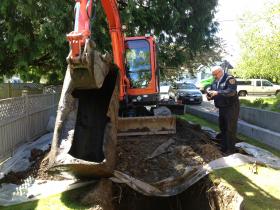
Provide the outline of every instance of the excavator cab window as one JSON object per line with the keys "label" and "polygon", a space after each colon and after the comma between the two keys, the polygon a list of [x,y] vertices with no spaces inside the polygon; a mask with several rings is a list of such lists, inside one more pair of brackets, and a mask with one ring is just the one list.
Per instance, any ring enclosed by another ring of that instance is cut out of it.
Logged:
{"label": "excavator cab window", "polygon": [[151,65],[150,46],[147,40],[141,39],[137,40],[132,40],[126,41],[126,68],[127,76],[130,81],[131,88],[144,88],[148,86],[151,79],[152,78]]}

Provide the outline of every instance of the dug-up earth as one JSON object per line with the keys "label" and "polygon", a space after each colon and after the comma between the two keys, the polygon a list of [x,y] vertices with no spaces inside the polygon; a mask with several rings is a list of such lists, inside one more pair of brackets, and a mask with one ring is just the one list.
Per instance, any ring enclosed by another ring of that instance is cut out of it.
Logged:
{"label": "dug-up earth", "polygon": [[[177,176],[184,172],[185,167],[190,166],[195,166],[204,164],[223,156],[216,143],[210,139],[209,135],[201,130],[200,126],[198,125],[191,124],[183,120],[177,119],[176,126],[176,134],[170,135],[128,136],[130,137],[119,137],[117,145],[117,163],[116,170],[148,183],[156,182],[172,176]],[[43,152],[42,150],[36,149],[31,150],[30,162],[35,162],[27,171],[19,172],[11,172],[6,175],[4,179],[0,180],[0,183],[13,183],[18,184],[22,183],[22,180],[31,175],[32,176],[44,180],[60,180],[62,177],[49,175],[45,170],[48,163],[42,160],[47,155],[48,151]]]}
{"label": "dug-up earth", "polygon": [[182,120],[177,119],[176,128],[176,134],[172,135],[158,135],[129,137],[123,137],[118,139],[117,151],[118,159],[117,170],[118,170],[133,177],[149,183],[156,182],[172,176],[177,176],[184,172],[185,167],[192,166],[202,165],[216,159],[222,157],[222,155],[218,148],[216,143],[210,139],[208,135],[202,131],[199,125],[194,125]]}
{"label": "dug-up earth", "polygon": [[[120,171],[135,178],[143,181],[147,183],[154,183],[170,177],[175,177],[181,175],[187,166],[196,166],[204,164],[223,156],[219,149],[218,145],[213,141],[207,133],[202,131],[199,125],[191,124],[183,120],[177,119],[176,126],[176,134],[170,135],[157,135],[130,137],[122,137],[118,138],[117,151],[117,163],[116,170]],[[218,209],[220,206],[216,195],[225,194],[217,188],[214,194],[213,186],[207,177],[206,177],[185,191],[175,196],[165,198],[149,197],[136,192],[124,184],[112,184],[109,179],[103,179],[83,196],[77,200],[87,206],[93,206],[89,209],[100,210],[110,210],[115,209],[119,210],[158,209],[159,206],[161,210],[178,209]],[[58,180],[62,177],[52,176],[46,173],[44,169],[47,163],[41,161],[46,156],[46,152],[34,150],[31,153],[32,160],[37,159],[36,163],[32,165],[30,169],[24,172],[16,173],[10,172],[1,182],[10,182],[19,184],[22,180],[30,175],[42,179],[53,179]],[[232,194],[231,198],[236,197],[236,194],[230,190],[227,191]],[[223,199],[223,201],[228,200],[227,203],[231,204],[231,199]],[[219,207],[214,208],[214,204]]]}
{"label": "dug-up earth", "polygon": [[[177,133],[173,135],[137,136],[138,137],[122,137],[118,139],[117,150],[117,155],[118,161],[115,169],[147,183],[155,183],[170,177],[175,177],[181,175],[187,166],[196,166],[204,164],[223,156],[219,149],[218,145],[212,140],[208,134],[202,131],[199,125],[195,125],[179,119],[177,119],[176,126]],[[124,184],[109,184],[109,180],[103,180],[81,200],[85,204],[92,204],[92,210],[109,210],[113,209],[120,210],[150,210],[159,209],[163,210],[204,209],[236,209],[234,206],[239,195],[234,190],[219,186],[214,186],[207,176],[200,181],[178,195],[169,197],[152,197],[143,195],[135,191]],[[112,187],[104,189],[106,185]],[[231,195],[226,197],[224,195]]]}
{"label": "dug-up earth", "polygon": [[[177,119],[176,126],[177,133],[173,135],[140,136],[134,137],[122,137],[118,139],[117,150],[117,155],[118,161],[116,169],[124,173],[147,183],[155,183],[166,178],[179,176],[183,173],[186,166],[195,166],[205,164],[223,156],[219,149],[218,145],[213,141],[207,133],[202,131],[199,125],[195,125],[179,119]],[[82,199],[82,203],[87,204],[92,204],[92,210],[152,210],[156,209],[165,210],[204,209],[239,209],[240,201],[241,198],[237,192],[220,184],[216,186],[210,181],[207,176],[183,192],[175,196],[165,197],[153,197],[140,194],[124,184],[110,184],[109,180],[101,180],[97,186]],[[104,188],[104,186],[112,186],[109,188]]]}

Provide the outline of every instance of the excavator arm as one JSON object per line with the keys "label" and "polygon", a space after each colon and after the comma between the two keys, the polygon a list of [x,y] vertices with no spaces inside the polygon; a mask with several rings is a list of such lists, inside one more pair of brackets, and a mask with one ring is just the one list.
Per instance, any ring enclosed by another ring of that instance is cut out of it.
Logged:
{"label": "excavator arm", "polygon": [[[70,64],[78,64],[76,66],[80,67],[80,65],[83,61],[82,60],[83,51],[85,50],[86,44],[90,38],[91,34],[90,25],[91,16],[93,4],[93,0],[76,0],[75,11],[75,18],[74,31],[68,34],[67,37],[70,47],[70,53],[67,59]],[[128,82],[125,72],[124,57],[125,52],[124,41],[124,37],[122,31],[122,27],[119,14],[118,7],[116,0],[101,0],[102,7],[106,15],[109,28],[109,32],[111,37],[113,57],[115,65],[119,68],[120,78],[120,91],[119,98],[122,100],[124,97],[126,91],[125,86]],[[84,87],[79,87],[83,89],[94,88],[99,88],[102,81],[89,81],[84,83],[83,81]],[[86,77],[90,80],[95,80],[91,77]],[[95,84],[100,84],[96,86],[91,86]],[[72,68],[75,70],[75,65]],[[101,78],[101,80],[105,78]]]}

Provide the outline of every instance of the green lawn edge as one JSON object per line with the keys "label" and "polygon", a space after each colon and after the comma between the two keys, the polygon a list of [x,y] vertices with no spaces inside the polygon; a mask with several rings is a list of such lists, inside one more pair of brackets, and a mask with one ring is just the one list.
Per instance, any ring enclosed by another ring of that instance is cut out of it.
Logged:
{"label": "green lawn edge", "polygon": [[244,98],[240,98],[240,105],[264,110],[276,112],[280,113],[280,94],[279,96],[267,98],[258,98],[252,99]]}
{"label": "green lawn edge", "polygon": [[28,202],[9,206],[0,206],[0,210],[85,210],[90,209],[90,207],[85,205],[81,204],[80,199],[83,194],[90,190],[91,185],[88,185],[83,187],[71,190],[61,193],[42,198],[38,200]]}
{"label": "green lawn edge", "polygon": [[255,210],[276,210],[280,209],[280,171],[267,167],[261,166],[257,166],[257,174],[252,169],[252,165],[250,164],[240,166],[227,168],[216,170],[209,174],[209,178],[216,186],[222,182],[222,185],[235,190],[240,195],[243,197],[242,209]]}

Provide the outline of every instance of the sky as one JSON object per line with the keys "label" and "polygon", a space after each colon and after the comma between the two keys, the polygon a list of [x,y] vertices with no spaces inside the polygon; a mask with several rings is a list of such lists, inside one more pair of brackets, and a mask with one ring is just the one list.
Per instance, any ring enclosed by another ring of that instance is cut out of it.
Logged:
{"label": "sky", "polygon": [[264,6],[272,2],[272,3],[279,2],[280,0],[219,0],[219,4],[217,9],[218,11],[215,17],[216,21],[218,21],[220,25],[219,27],[220,29],[218,36],[224,39],[227,47],[226,48],[229,54],[226,58],[232,65],[236,64],[239,58],[240,52],[238,37],[240,30],[238,20],[245,12],[258,13],[262,10]]}

